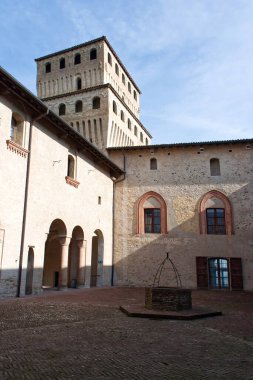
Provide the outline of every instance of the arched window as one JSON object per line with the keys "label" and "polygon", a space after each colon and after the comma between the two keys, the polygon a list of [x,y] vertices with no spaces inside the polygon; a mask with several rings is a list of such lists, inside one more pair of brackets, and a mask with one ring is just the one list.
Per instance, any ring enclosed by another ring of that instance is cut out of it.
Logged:
{"label": "arched window", "polygon": [[113,111],[117,116],[117,106],[115,101],[113,101]]}
{"label": "arched window", "polygon": [[95,109],[99,109],[100,107],[100,97],[94,97],[92,101],[92,108]]}
{"label": "arched window", "polygon": [[76,113],[81,112],[82,112],[83,108],[83,105],[81,100],[78,100],[75,104],[75,111]]}
{"label": "arched window", "polygon": [[125,77],[123,73],[122,74],[122,82],[125,86]]}
{"label": "arched window", "polygon": [[81,133],[80,132],[80,126],[79,122],[76,122],[76,126],[77,132]]}
{"label": "arched window", "polygon": [[94,48],[90,50],[90,60],[94,60],[97,59],[97,50]]}
{"label": "arched window", "polygon": [[65,58],[61,58],[60,60],[60,64],[59,62],[60,69],[66,68],[65,67]]}
{"label": "arched window", "polygon": [[115,72],[118,76],[119,74],[119,68],[117,63],[115,63]]}
{"label": "arched window", "polygon": [[66,105],[64,104],[60,104],[59,107],[59,116],[65,115],[66,113]]}
{"label": "arched window", "polygon": [[75,170],[75,161],[73,156],[72,155],[68,155],[68,160],[67,175],[69,177],[74,178]]}
{"label": "arched window", "polygon": [[213,190],[204,195],[204,196],[200,202],[199,210],[200,226],[200,234],[221,235],[225,235],[223,234],[231,235],[233,230],[232,223],[232,210],[230,202],[226,196],[222,193],[215,190]]}
{"label": "arched window", "polygon": [[137,94],[135,90],[133,91],[134,99],[137,100]]}
{"label": "arched window", "polygon": [[124,123],[125,119],[124,112],[121,110],[121,119]]}
{"label": "arched window", "polygon": [[144,133],[140,132],[140,141],[143,142],[143,134]]}
{"label": "arched window", "polygon": [[76,80],[76,86],[77,90],[80,90],[82,87],[82,81],[80,77],[79,76]]}
{"label": "arched window", "polygon": [[111,55],[108,51],[108,62],[111,66],[112,64],[112,60]]}
{"label": "arched window", "polygon": [[131,130],[131,121],[128,117],[128,129]]}
{"label": "arched window", "polygon": [[145,145],[148,145],[148,139],[146,137],[145,141]]}
{"label": "arched window", "polygon": [[138,135],[137,126],[135,124],[134,129],[134,135],[137,136]]}
{"label": "arched window", "polygon": [[142,196],[137,203],[137,234],[152,233],[160,233],[164,234],[167,233],[167,207],[165,202],[163,198],[157,193],[150,191]]}
{"label": "arched window", "polygon": [[215,158],[211,158],[213,159],[210,159],[210,172],[211,176],[220,176],[220,163],[219,159]]}
{"label": "arched window", "polygon": [[81,63],[81,57],[80,53],[77,53],[75,56],[74,60],[74,64],[76,65]]}
{"label": "arched window", "polygon": [[15,113],[12,114],[10,133],[10,139],[14,142],[21,146],[23,145],[24,126],[24,120],[19,114]]}
{"label": "arched window", "polygon": [[131,92],[131,85],[129,81],[128,83],[128,90],[130,94]]}
{"label": "arched window", "polygon": [[155,158],[151,158],[150,161],[150,170],[157,170],[157,159]]}
{"label": "arched window", "polygon": [[51,63],[49,62],[48,61],[45,65],[45,71],[46,73],[50,73],[51,71]]}

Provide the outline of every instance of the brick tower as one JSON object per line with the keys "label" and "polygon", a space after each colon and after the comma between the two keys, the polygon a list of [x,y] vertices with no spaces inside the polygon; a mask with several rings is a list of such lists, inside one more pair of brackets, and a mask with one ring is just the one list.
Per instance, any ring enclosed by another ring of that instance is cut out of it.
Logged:
{"label": "brick tower", "polygon": [[146,145],[150,144],[151,136],[139,120],[140,90],[111,46],[105,36],[37,59],[37,94],[49,108],[61,117],[78,132],[103,151],[108,147],[133,146]]}

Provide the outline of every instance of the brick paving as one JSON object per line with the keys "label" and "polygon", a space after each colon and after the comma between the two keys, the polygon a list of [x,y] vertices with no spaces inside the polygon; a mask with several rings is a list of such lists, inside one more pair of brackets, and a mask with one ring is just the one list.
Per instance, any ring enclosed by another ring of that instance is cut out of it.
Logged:
{"label": "brick paving", "polygon": [[187,379],[191,380],[206,379],[253,379],[253,293],[193,291],[193,302],[196,306],[223,310],[223,316],[193,321],[179,321],[129,318],[118,309],[120,305],[144,303],[144,290],[137,288],[105,288],[50,292],[41,296],[0,301],[0,380],[11,379],[43,380],[98,379],[146,380],[155,379]]}

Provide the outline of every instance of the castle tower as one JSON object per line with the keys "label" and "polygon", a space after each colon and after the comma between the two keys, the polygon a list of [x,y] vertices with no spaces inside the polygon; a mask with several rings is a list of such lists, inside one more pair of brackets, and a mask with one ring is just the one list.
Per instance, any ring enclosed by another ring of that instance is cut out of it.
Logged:
{"label": "castle tower", "polygon": [[37,94],[49,108],[61,117],[77,131],[100,149],[104,150],[108,147],[149,145],[152,137],[139,120],[140,90],[111,46],[105,36],[43,57],[37,59]]}

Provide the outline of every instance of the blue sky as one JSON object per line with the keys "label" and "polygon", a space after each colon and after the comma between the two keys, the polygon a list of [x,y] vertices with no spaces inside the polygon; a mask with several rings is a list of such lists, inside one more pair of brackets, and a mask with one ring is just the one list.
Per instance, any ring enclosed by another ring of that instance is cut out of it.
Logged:
{"label": "blue sky", "polygon": [[36,72],[35,58],[105,35],[129,71],[141,90],[141,121],[151,133],[155,144],[180,142],[222,140],[253,137],[253,0],[83,0],[0,0],[0,64],[35,94]]}

